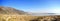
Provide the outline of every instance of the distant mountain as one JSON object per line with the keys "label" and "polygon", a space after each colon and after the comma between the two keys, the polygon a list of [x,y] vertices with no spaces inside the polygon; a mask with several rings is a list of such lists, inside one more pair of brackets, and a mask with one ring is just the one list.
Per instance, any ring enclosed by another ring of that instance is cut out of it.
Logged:
{"label": "distant mountain", "polygon": [[17,15],[27,14],[27,13],[21,10],[18,10],[14,8],[8,7],[6,7],[0,6],[0,14],[19,14]]}

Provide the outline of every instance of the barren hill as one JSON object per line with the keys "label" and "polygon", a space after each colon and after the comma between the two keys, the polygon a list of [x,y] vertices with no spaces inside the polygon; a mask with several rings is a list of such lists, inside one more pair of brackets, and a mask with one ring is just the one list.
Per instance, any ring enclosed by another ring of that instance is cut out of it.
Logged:
{"label": "barren hill", "polygon": [[6,7],[0,6],[0,14],[19,14],[20,15],[27,14],[27,13],[21,10],[18,10],[14,8],[8,7]]}

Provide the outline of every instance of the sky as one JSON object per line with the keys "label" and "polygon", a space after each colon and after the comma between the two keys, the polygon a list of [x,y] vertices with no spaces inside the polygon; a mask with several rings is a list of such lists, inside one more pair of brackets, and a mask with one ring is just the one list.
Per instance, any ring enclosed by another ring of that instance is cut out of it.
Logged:
{"label": "sky", "polygon": [[0,3],[0,5],[7,6],[18,9],[18,10],[22,10],[27,12],[40,13],[60,13],[60,1],[58,0],[1,0]]}

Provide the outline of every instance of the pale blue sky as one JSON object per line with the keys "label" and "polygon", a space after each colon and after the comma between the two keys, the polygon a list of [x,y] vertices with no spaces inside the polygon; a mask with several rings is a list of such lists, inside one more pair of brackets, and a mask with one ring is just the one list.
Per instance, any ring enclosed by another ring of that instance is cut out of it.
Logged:
{"label": "pale blue sky", "polygon": [[39,13],[43,12],[56,13],[60,11],[60,1],[56,0],[4,0],[0,1],[0,3],[1,1],[3,6],[8,6],[21,10],[28,12],[35,12]]}

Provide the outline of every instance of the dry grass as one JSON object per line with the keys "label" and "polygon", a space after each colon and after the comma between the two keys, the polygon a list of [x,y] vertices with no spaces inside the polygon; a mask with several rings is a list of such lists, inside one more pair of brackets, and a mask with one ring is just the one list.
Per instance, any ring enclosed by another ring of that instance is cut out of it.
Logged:
{"label": "dry grass", "polygon": [[0,15],[0,21],[44,21],[45,18],[45,20],[57,18],[58,20],[60,17],[60,16],[37,16],[25,15]]}
{"label": "dry grass", "polygon": [[3,18],[5,21],[29,21],[29,20],[37,18],[38,17],[27,15],[4,15],[0,16],[0,21],[2,21]]}

